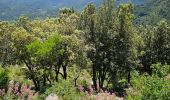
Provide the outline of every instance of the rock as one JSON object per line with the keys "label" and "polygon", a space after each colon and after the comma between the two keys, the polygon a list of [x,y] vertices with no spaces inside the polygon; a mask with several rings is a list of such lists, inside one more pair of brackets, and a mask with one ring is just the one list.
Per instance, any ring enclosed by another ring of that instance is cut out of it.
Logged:
{"label": "rock", "polygon": [[13,85],[14,83],[14,81],[12,80],[8,82],[10,83],[8,84]]}
{"label": "rock", "polygon": [[170,79],[170,75],[169,73],[166,77],[169,81]]}
{"label": "rock", "polygon": [[52,93],[53,94],[48,95],[45,100],[59,100],[58,96],[56,94]]}
{"label": "rock", "polygon": [[115,100],[125,100],[122,98],[116,97]]}

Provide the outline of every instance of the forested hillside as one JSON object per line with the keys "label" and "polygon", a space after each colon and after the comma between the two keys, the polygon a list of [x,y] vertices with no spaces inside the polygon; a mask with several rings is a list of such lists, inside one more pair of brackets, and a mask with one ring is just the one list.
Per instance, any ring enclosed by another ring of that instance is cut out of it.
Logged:
{"label": "forested hillside", "polygon": [[35,18],[40,17],[38,18],[52,17],[57,16],[58,12],[60,7],[73,7],[78,10],[78,9],[82,10],[81,9],[90,2],[98,4],[95,2],[99,0],[67,0],[0,0],[0,19],[3,20],[10,20],[17,19],[19,16],[24,15],[28,16],[30,18]]}
{"label": "forested hillside", "polygon": [[154,24],[154,25],[157,24],[158,21],[163,20],[161,19],[167,20],[168,23],[170,23],[170,8],[169,4],[170,6],[170,1],[168,0],[150,0],[149,2],[143,5],[136,6],[135,9],[136,17],[137,15],[136,23],[140,23],[151,24],[149,25]]}
{"label": "forested hillside", "polygon": [[[52,17],[56,17],[58,14],[59,8],[64,7],[72,7],[78,11],[81,11],[88,3],[92,3],[96,5],[97,7],[103,1],[101,0],[0,0],[0,20],[16,20],[19,16],[24,15],[25,15],[32,19],[39,17],[39,18]],[[133,0],[131,1],[135,4],[142,4],[146,2],[148,0]],[[119,3],[126,3],[130,1],[128,0],[116,0],[116,5],[119,5]]]}
{"label": "forested hillside", "polygon": [[[73,8],[60,8],[56,17],[49,17],[32,19],[27,16],[21,16],[16,19],[18,20],[8,21],[10,20],[0,21],[0,100],[125,100],[170,100],[170,24],[166,21],[161,19],[159,20],[147,19],[150,21],[149,25],[145,24],[135,23],[136,17],[134,13],[135,5],[131,3],[117,5],[114,0],[105,0],[97,6],[92,3],[87,4],[81,11],[77,11]],[[157,8],[164,10],[164,8],[160,6]],[[30,1],[21,1],[29,4]],[[21,3],[20,1],[16,0],[16,2]],[[152,2],[157,4],[158,1]],[[162,1],[159,2],[162,6]],[[166,3],[170,2],[167,0]]]}

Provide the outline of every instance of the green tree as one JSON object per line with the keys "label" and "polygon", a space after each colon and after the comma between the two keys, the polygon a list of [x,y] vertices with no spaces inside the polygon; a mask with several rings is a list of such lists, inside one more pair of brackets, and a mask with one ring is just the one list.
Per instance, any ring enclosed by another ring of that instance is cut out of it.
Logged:
{"label": "green tree", "polygon": [[118,11],[119,24],[119,28],[118,35],[115,37],[117,38],[115,42],[116,42],[116,63],[119,67],[121,69],[120,72],[127,73],[127,80],[129,84],[130,82],[131,74],[131,70],[133,70],[136,65],[137,61],[136,48],[134,44],[135,29],[134,29],[132,21],[133,17],[133,5],[131,4],[123,4],[125,5],[120,5]]}
{"label": "green tree", "polygon": [[2,22],[4,21],[0,22],[0,62],[2,65],[2,67],[6,66],[8,64],[12,64],[13,60],[14,60],[12,56],[11,56],[13,52],[12,44],[11,35],[12,31],[15,29],[14,25],[13,25],[8,22]]}
{"label": "green tree", "polygon": [[166,22],[165,21],[161,21],[156,28],[155,32],[154,30],[153,46],[153,50],[154,56],[153,54],[154,63],[159,62],[163,64],[170,63],[169,60],[170,62],[170,29]]}
{"label": "green tree", "polygon": [[[90,35],[86,35],[86,40],[87,44],[90,44],[91,42],[92,46],[95,41],[95,12],[96,14],[95,6],[91,4],[89,4],[84,10],[81,15],[81,21],[80,26],[81,24],[80,29],[86,30],[84,31],[88,31],[88,34]],[[92,54],[94,53],[93,50],[89,50],[91,51],[87,54],[91,56],[90,57],[88,56],[91,60],[93,64],[92,67],[93,80],[92,78],[93,82],[93,83],[95,87],[96,90],[97,88],[97,78],[96,74],[97,76],[96,69],[96,65],[94,64],[95,58],[93,59],[94,56]]]}
{"label": "green tree", "polygon": [[141,66],[139,68],[140,72],[148,72],[150,75],[152,71],[150,66],[153,64],[153,49],[152,51],[153,45],[154,29],[152,26],[144,25],[144,26],[142,25],[137,28],[138,30],[139,39],[137,39],[141,42],[138,45],[138,49],[137,47],[138,52],[138,56],[140,60]]}
{"label": "green tree", "polygon": [[114,7],[114,0],[108,0],[108,1],[103,3],[103,4],[99,9],[98,11],[95,10],[95,6],[91,4],[88,5],[84,10],[81,16],[82,16],[82,27],[86,33],[86,42],[91,48],[88,53],[89,56],[87,56],[91,59],[92,63],[92,78],[95,89],[97,90],[97,80],[99,83],[99,87],[102,88],[103,88],[105,80],[106,81],[108,82],[110,79],[109,72],[112,77],[111,73],[115,70],[114,61],[115,54],[114,49],[114,45],[113,45],[115,33],[117,29],[116,24],[116,19]]}
{"label": "green tree", "polygon": [[37,40],[26,46],[27,48],[27,50],[30,56],[31,61],[34,67],[32,69],[35,73],[35,77],[37,78],[36,80],[39,87],[42,85],[46,85],[46,83],[48,80],[51,85],[51,83],[52,78],[51,80],[50,78],[51,74],[49,74],[53,72],[53,67],[60,54],[62,55],[63,51],[62,48],[59,48],[60,43],[61,45],[62,37],[60,35],[56,34],[54,35],[49,37],[47,40],[43,41],[41,40]]}

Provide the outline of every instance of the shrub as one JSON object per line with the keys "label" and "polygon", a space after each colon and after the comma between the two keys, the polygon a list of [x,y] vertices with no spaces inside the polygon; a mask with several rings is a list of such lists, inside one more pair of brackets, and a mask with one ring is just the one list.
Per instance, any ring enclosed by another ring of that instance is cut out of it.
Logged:
{"label": "shrub", "polygon": [[9,80],[12,80],[20,83],[24,83],[26,81],[26,77],[24,71],[23,73],[23,69],[20,68],[22,67],[16,66],[11,66],[7,67],[7,68]]}
{"label": "shrub", "polygon": [[170,98],[170,92],[169,88],[170,86],[170,82],[162,78],[157,77],[153,77],[139,76],[141,77],[136,77],[133,81],[133,88],[129,89],[128,92],[127,100],[169,100]]}
{"label": "shrub", "polygon": [[128,83],[127,80],[123,79],[121,80],[117,81],[119,82],[114,82],[111,87],[112,88],[114,88],[112,89],[118,93],[117,95],[122,96],[123,96],[124,92],[124,89]]}
{"label": "shrub", "polygon": [[8,74],[6,70],[4,68],[0,67],[0,88],[6,88],[8,80]]}
{"label": "shrub", "polygon": [[56,82],[53,86],[52,84],[52,87],[48,88],[45,93],[45,96],[47,96],[52,93],[54,93],[58,95],[60,99],[67,100],[79,100],[79,98],[84,94],[82,94],[79,92],[77,90],[74,86],[70,81],[62,80],[64,81],[61,81],[57,83]]}
{"label": "shrub", "polygon": [[166,70],[168,65],[163,66],[158,64],[157,65],[153,65],[155,69],[153,71],[153,75],[149,76],[150,75],[139,75],[136,71],[133,75],[132,80],[132,88],[128,89],[127,92],[127,100],[170,100],[170,80],[165,77],[164,76],[168,74]]}
{"label": "shrub", "polygon": [[163,77],[167,76],[170,72],[170,65],[163,65],[159,63],[158,64],[154,64],[151,66],[152,70],[152,74],[158,76],[159,77]]}

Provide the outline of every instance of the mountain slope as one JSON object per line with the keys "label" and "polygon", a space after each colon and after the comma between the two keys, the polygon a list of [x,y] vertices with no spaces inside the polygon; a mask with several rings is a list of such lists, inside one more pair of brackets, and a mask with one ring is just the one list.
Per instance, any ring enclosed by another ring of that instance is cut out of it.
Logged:
{"label": "mountain slope", "polygon": [[42,18],[48,16],[56,16],[57,14],[58,9],[61,7],[74,7],[76,9],[81,8],[87,4],[87,3],[92,2],[92,3],[98,1],[96,0],[74,0],[77,2],[75,3],[71,0],[0,0],[0,20],[10,20],[18,18],[20,15],[24,15],[28,16],[32,18],[38,17]]}
{"label": "mountain slope", "polygon": [[157,24],[160,20],[164,19],[167,20],[168,23],[170,23],[170,0],[150,0],[150,2],[144,5],[142,5],[135,7],[135,14],[138,16],[135,21],[136,23],[140,23],[151,24],[149,25],[153,24]]}
{"label": "mountain slope", "polygon": [[[57,14],[58,9],[62,7],[73,7],[78,10],[81,10],[86,5],[89,3],[93,3],[97,5],[98,5],[103,1],[101,0],[0,0],[0,20],[11,20],[16,19],[21,15],[25,15],[31,17],[29,18],[34,18],[38,17],[43,18],[49,16],[56,16]],[[141,4],[148,0],[131,0],[133,3],[137,4]],[[129,0],[116,0],[116,5],[118,5],[120,3],[128,2]]]}

